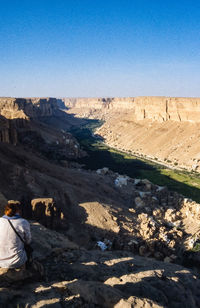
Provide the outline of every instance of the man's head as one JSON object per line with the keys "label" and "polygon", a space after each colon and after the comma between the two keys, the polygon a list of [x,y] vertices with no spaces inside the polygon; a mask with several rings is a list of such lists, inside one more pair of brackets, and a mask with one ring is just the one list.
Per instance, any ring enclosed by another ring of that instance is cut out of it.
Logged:
{"label": "man's head", "polygon": [[15,214],[20,212],[20,202],[18,201],[10,200],[5,207],[4,212],[4,214],[10,217],[14,216]]}

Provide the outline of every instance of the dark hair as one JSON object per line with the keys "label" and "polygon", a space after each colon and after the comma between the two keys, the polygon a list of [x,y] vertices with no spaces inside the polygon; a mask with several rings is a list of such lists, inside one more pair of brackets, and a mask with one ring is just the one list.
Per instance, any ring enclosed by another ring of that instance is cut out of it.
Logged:
{"label": "dark hair", "polygon": [[10,217],[14,216],[17,212],[19,209],[19,203],[15,202],[17,203],[12,202],[14,203],[9,203],[5,206],[4,213],[6,215]]}

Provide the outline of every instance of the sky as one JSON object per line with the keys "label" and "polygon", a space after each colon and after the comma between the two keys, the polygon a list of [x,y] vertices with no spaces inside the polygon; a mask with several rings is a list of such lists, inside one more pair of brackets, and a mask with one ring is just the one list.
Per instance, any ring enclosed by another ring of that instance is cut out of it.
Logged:
{"label": "sky", "polygon": [[114,97],[141,96],[145,95],[158,96],[185,96],[200,97],[200,0],[55,0],[0,0],[0,96],[25,97]]}

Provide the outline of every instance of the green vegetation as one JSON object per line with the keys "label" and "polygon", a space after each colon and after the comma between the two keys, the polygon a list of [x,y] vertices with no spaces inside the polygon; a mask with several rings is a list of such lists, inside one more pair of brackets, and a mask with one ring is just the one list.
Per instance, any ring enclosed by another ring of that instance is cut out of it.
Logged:
{"label": "green vegetation", "polygon": [[193,248],[191,251],[196,252],[200,252],[200,243],[197,243]]}
{"label": "green vegetation", "polygon": [[151,181],[152,183],[163,186],[167,186],[171,190],[176,191],[200,203],[200,175],[196,173],[190,173],[186,171],[181,171],[169,168],[143,158],[139,158],[128,153],[125,153],[109,147],[104,144],[101,137],[94,138],[91,133],[98,127],[102,125],[102,122],[95,120],[88,120],[87,124],[80,128],[74,128],[72,132],[78,140],[83,148],[88,154],[89,156],[79,159],[79,163],[84,164],[86,169],[96,170],[97,168],[108,167],[115,172],[122,174],[126,174],[131,177],[136,178],[145,178]]}

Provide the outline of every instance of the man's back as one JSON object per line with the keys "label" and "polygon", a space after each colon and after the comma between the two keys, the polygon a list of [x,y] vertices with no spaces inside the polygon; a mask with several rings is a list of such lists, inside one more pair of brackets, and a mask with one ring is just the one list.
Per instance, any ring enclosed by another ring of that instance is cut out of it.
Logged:
{"label": "man's back", "polygon": [[16,230],[22,238],[26,243],[30,243],[31,239],[30,229],[30,225],[28,221],[24,219],[19,216],[9,217],[4,216],[0,218],[0,267],[7,268],[17,268],[21,266],[25,263],[27,259],[26,254],[24,249],[24,245],[21,240],[17,235],[9,224],[8,219],[10,220]]}

